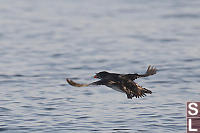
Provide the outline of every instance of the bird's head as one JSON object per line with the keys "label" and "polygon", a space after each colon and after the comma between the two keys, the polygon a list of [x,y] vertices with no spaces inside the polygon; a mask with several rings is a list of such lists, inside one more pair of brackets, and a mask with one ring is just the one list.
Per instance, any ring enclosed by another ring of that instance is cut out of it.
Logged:
{"label": "bird's head", "polygon": [[109,73],[105,71],[101,71],[103,72],[95,73],[97,74],[93,77],[95,78],[99,78],[100,79],[104,78],[109,75]]}

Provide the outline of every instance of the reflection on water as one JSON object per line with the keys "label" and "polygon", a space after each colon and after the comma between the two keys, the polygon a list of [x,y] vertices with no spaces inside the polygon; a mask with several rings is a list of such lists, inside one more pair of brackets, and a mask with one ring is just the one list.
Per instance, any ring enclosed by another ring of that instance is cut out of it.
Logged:
{"label": "reflection on water", "polygon": [[[199,1],[169,1],[165,2],[141,0],[142,1],[92,1],[88,0],[84,1],[36,1],[31,0],[27,1],[23,0],[18,2],[8,0],[0,3],[0,40],[1,44],[0,51],[1,60],[0,65],[0,131],[13,132],[115,132],[125,132],[164,133],[185,132],[185,103],[189,100],[199,100],[199,81],[200,72],[199,35],[200,27],[199,22],[200,16]],[[112,90],[104,86],[83,88],[76,88],[68,85],[65,81],[66,77],[74,79],[78,82],[87,83],[94,81],[93,76],[96,72],[104,70],[121,73],[133,73],[137,72],[141,73],[145,71],[148,65],[154,65],[159,69],[158,74],[149,78],[138,79],[135,81],[143,86],[150,89],[153,93],[142,99],[138,99],[128,100],[124,94]]]}

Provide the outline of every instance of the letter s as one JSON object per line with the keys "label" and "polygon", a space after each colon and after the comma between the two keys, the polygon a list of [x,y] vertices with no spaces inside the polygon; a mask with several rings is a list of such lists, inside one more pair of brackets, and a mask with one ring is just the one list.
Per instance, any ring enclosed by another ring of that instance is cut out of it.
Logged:
{"label": "letter s", "polygon": [[[197,108],[198,107],[197,103],[191,103],[188,105],[189,109],[190,109],[188,112],[190,115],[194,116],[194,115],[197,115],[198,114],[198,109]],[[193,110],[194,111],[194,113],[191,112],[190,110]],[[195,107],[192,107],[193,104]],[[196,108],[195,107],[196,107]]]}

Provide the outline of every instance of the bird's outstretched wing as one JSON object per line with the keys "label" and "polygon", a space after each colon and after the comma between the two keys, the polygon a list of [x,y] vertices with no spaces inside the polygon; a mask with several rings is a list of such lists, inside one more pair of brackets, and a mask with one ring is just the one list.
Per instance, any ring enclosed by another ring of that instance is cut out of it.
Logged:
{"label": "bird's outstretched wing", "polygon": [[154,66],[149,65],[147,70],[145,74],[142,75],[138,75],[141,77],[145,77],[156,74],[157,70]]}
{"label": "bird's outstretched wing", "polygon": [[87,87],[91,85],[104,85],[104,84],[103,80],[98,80],[100,81],[93,82],[89,84],[83,84],[77,83],[67,78],[66,81],[71,85],[77,87]]}
{"label": "bird's outstretched wing", "polygon": [[154,66],[149,65],[147,69],[145,74],[140,74],[142,75],[135,73],[137,74],[126,74],[121,76],[121,77],[126,78],[132,80],[134,80],[141,77],[145,77],[156,74],[157,70]]}
{"label": "bird's outstretched wing", "polygon": [[73,81],[69,79],[66,79],[67,82],[71,85],[77,87],[86,87],[90,85],[91,84],[80,84]]}

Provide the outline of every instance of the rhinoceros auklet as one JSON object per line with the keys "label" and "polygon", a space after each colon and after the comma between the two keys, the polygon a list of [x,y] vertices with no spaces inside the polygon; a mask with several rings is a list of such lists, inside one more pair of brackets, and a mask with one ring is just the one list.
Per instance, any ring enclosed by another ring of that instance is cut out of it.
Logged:
{"label": "rhinoceros auklet", "polygon": [[93,85],[104,85],[108,87],[112,88],[117,91],[119,91],[125,93],[126,93],[128,99],[132,99],[134,97],[138,98],[146,96],[146,94],[150,94],[153,93],[149,90],[140,86],[136,83],[135,84],[134,80],[141,77],[145,77],[156,74],[157,69],[156,68],[152,66],[148,66],[147,70],[145,74],[141,74],[141,75],[136,73],[134,74],[123,74],[111,73],[104,71],[98,73],[93,77],[101,80],[88,84],[80,84],[73,81],[69,79],[66,79],[69,84],[76,87],[85,87]]}

